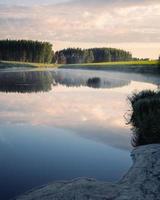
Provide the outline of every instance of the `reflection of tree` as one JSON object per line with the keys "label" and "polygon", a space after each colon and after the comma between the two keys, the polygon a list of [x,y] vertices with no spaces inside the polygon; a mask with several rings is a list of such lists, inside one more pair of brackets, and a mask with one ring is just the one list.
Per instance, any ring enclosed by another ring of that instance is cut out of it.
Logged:
{"label": "reflection of tree", "polygon": [[69,87],[78,87],[85,86],[83,87],[102,88],[110,88],[121,87],[129,84],[130,82],[129,80],[113,79],[110,78],[105,76],[93,77],[93,75],[87,74],[83,74],[79,75],[77,72],[77,74],[68,72],[69,73],[64,73],[63,71],[59,70],[57,71],[37,71],[5,72],[1,72],[0,75],[0,91],[7,92],[16,92],[25,93],[38,92],[47,91],[51,90],[52,86],[55,85],[63,85]]}
{"label": "reflection of tree", "polygon": [[94,88],[109,88],[122,87],[129,84],[130,82],[130,80],[114,79],[113,79],[106,77],[93,77],[88,74],[89,75],[78,75],[78,73],[76,74],[63,73],[63,71],[58,71],[54,76],[55,82],[58,84],[64,85],[68,87],[77,87],[86,86]]}
{"label": "reflection of tree", "polygon": [[28,71],[26,72],[1,72],[0,75],[0,91],[9,92],[14,92],[27,93],[36,92],[47,91],[51,90],[51,86],[53,81],[52,75],[50,72],[38,71]]}
{"label": "reflection of tree", "polygon": [[101,79],[97,77],[93,77],[95,78],[89,78],[87,82],[87,85],[90,87],[96,88],[100,88],[101,83]]}
{"label": "reflection of tree", "polygon": [[122,87],[127,85],[131,82],[127,80],[115,79],[106,78],[92,77],[94,78],[89,78],[87,82],[87,86],[89,87],[96,88],[111,88]]}

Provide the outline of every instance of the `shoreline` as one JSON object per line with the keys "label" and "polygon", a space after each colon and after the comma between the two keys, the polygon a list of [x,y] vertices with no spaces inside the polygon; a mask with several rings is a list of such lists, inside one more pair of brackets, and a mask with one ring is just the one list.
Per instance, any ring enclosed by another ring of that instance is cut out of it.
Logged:
{"label": "shoreline", "polygon": [[59,66],[58,64],[54,64],[40,63],[36,63],[24,62],[8,61],[0,61],[0,69],[7,69],[11,68],[9,69],[16,68],[28,68],[26,67],[31,68],[55,68]]}
{"label": "shoreline", "polygon": [[91,70],[100,70],[104,71],[109,70],[116,71],[129,72],[148,73],[160,73],[160,68],[157,61],[153,61],[143,62],[145,61],[137,62],[123,62],[103,63],[98,63],[78,64],[57,64],[37,63],[30,63],[20,62],[4,61],[0,61],[0,69],[10,69],[17,68],[21,69],[25,68],[40,69],[52,69],[56,68],[63,69],[72,69]]}

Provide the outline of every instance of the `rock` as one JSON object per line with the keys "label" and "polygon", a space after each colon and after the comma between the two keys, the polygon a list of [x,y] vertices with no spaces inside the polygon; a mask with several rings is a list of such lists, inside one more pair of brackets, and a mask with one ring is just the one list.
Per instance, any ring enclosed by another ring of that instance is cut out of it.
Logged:
{"label": "rock", "polygon": [[141,146],[133,150],[131,154],[133,160],[133,164],[126,175],[118,182],[114,183],[100,182],[93,179],[85,178],[77,179],[70,181],[66,181],[56,182],[52,184],[47,185],[38,189],[30,191],[27,193],[15,199],[18,200],[160,200],[160,144],[153,144],[151,145]]}

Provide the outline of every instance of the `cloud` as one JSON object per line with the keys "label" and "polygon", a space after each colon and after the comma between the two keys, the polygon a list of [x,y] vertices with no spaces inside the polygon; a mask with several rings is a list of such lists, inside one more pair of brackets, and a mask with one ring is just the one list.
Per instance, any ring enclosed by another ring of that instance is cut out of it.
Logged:
{"label": "cloud", "polygon": [[45,3],[52,3],[48,5],[43,5],[39,4],[30,6],[10,5],[0,5],[0,38],[24,38],[54,41],[86,42],[109,43],[139,42],[153,42],[160,42],[160,27],[159,23],[160,19],[160,2],[156,0],[151,1],[149,0],[109,0],[98,0],[100,1],[92,0],[85,1],[73,0],[75,1],[64,2],[54,5],[52,0]]}
{"label": "cloud", "polygon": [[[20,94],[12,93],[4,94],[0,96],[1,107],[0,112],[0,124],[7,125],[7,124],[22,125],[29,124],[33,126],[45,125],[46,126],[64,129],[67,130],[72,131],[80,136],[101,142],[106,144],[111,145],[125,149],[128,148],[129,135],[128,133],[130,128],[125,125],[125,121],[123,118],[124,110],[126,110],[125,106],[124,95],[118,93],[119,102],[117,104],[117,94],[115,94],[110,90],[105,89],[105,95],[104,93],[104,89],[96,91],[96,95],[94,90],[90,90],[88,87],[80,87],[77,92],[77,88],[67,88],[63,86],[58,86],[48,93],[30,94],[30,99],[27,94]],[[113,113],[113,107],[117,111]],[[86,95],[85,101],[84,99],[84,95]],[[97,98],[93,98],[95,94]]]}
{"label": "cloud", "polygon": [[22,0],[1,0],[1,4],[14,5],[41,5],[52,4],[63,3],[68,1],[70,0],[44,0],[46,1],[42,0],[26,0],[28,1]]}

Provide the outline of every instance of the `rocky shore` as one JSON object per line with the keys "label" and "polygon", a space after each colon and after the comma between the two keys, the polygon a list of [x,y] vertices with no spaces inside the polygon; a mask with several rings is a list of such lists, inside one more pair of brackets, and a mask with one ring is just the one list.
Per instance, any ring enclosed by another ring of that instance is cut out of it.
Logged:
{"label": "rocky shore", "polygon": [[152,145],[141,146],[134,149],[131,154],[133,160],[133,164],[127,173],[121,180],[116,183],[101,182],[91,179],[87,178],[83,178],[70,181],[66,181],[56,182],[52,184],[44,186],[35,190],[30,191],[23,195],[19,197],[15,198],[15,200],[160,200],[160,144],[150,144]]}

